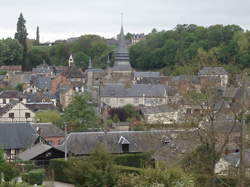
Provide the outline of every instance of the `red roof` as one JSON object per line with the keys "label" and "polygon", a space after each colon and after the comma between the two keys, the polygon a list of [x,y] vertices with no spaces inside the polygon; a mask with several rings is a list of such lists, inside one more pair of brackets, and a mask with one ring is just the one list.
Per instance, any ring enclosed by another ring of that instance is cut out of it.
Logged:
{"label": "red roof", "polygon": [[1,65],[0,70],[9,71],[22,71],[22,66],[20,65],[13,65],[9,66],[2,66]]}

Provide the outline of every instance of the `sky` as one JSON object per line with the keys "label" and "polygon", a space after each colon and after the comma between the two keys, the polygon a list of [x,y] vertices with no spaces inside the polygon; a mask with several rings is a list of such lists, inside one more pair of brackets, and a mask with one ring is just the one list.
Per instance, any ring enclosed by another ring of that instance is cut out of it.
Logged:
{"label": "sky", "polygon": [[40,38],[41,42],[52,41],[59,39],[66,39],[72,37],[77,37],[86,34],[97,34],[107,38],[115,37],[120,32],[121,18],[121,13],[123,13],[123,23],[125,33],[149,33],[155,27],[158,31],[174,29],[177,24],[195,24],[204,26],[208,26],[216,24],[236,24],[245,29],[250,30],[250,0],[0,0],[0,38],[13,37],[16,30],[16,24],[20,13],[22,12],[25,19],[29,38],[35,38],[37,25],[40,29]]}

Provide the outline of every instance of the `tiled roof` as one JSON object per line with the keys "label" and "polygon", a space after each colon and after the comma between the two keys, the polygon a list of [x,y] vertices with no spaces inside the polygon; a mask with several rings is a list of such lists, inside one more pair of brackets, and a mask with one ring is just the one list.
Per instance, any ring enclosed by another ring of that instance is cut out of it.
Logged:
{"label": "tiled roof", "polygon": [[22,71],[22,66],[20,65],[11,65],[9,66],[0,66],[0,70],[9,71]]}
{"label": "tiled roof", "polygon": [[0,109],[0,116],[2,116],[9,111],[15,106],[19,103],[21,103],[17,100],[11,100],[10,103],[7,104],[1,108]]}

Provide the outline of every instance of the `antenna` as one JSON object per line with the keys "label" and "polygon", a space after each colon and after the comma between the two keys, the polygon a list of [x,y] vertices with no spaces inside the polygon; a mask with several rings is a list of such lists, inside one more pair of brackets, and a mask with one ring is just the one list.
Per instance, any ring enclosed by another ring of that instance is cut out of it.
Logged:
{"label": "antenna", "polygon": [[121,13],[121,25],[123,28],[123,13]]}

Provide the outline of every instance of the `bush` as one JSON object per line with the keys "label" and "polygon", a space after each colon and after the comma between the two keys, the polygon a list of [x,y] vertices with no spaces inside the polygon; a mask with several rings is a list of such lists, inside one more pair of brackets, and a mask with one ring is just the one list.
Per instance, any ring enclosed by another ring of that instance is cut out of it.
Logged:
{"label": "bush", "polygon": [[63,159],[52,159],[51,161],[50,159],[50,163],[49,168],[50,174],[54,179],[54,180],[63,182],[67,182],[66,183],[70,181],[70,177],[65,173],[65,168],[68,168],[69,166],[68,162],[67,162]]}
{"label": "bush", "polygon": [[2,167],[0,172],[3,172],[4,174],[4,180],[7,181],[11,181],[11,180],[19,175],[19,171],[15,168],[10,165],[10,164],[7,163]]}
{"label": "bush", "polygon": [[25,173],[22,175],[22,180],[32,185],[36,184],[41,185],[43,181],[45,175],[45,171],[42,169],[37,169],[33,170],[29,171],[31,172]]}
{"label": "bush", "polygon": [[134,167],[122,166],[117,165],[114,167],[116,171],[120,173],[133,174],[140,174],[142,171],[143,173],[143,169]]}
{"label": "bush", "polygon": [[117,165],[127,166],[140,168],[144,167],[148,165],[152,165],[151,158],[151,154],[149,153],[141,153],[137,154],[129,154],[115,155],[114,158],[114,163]]}

